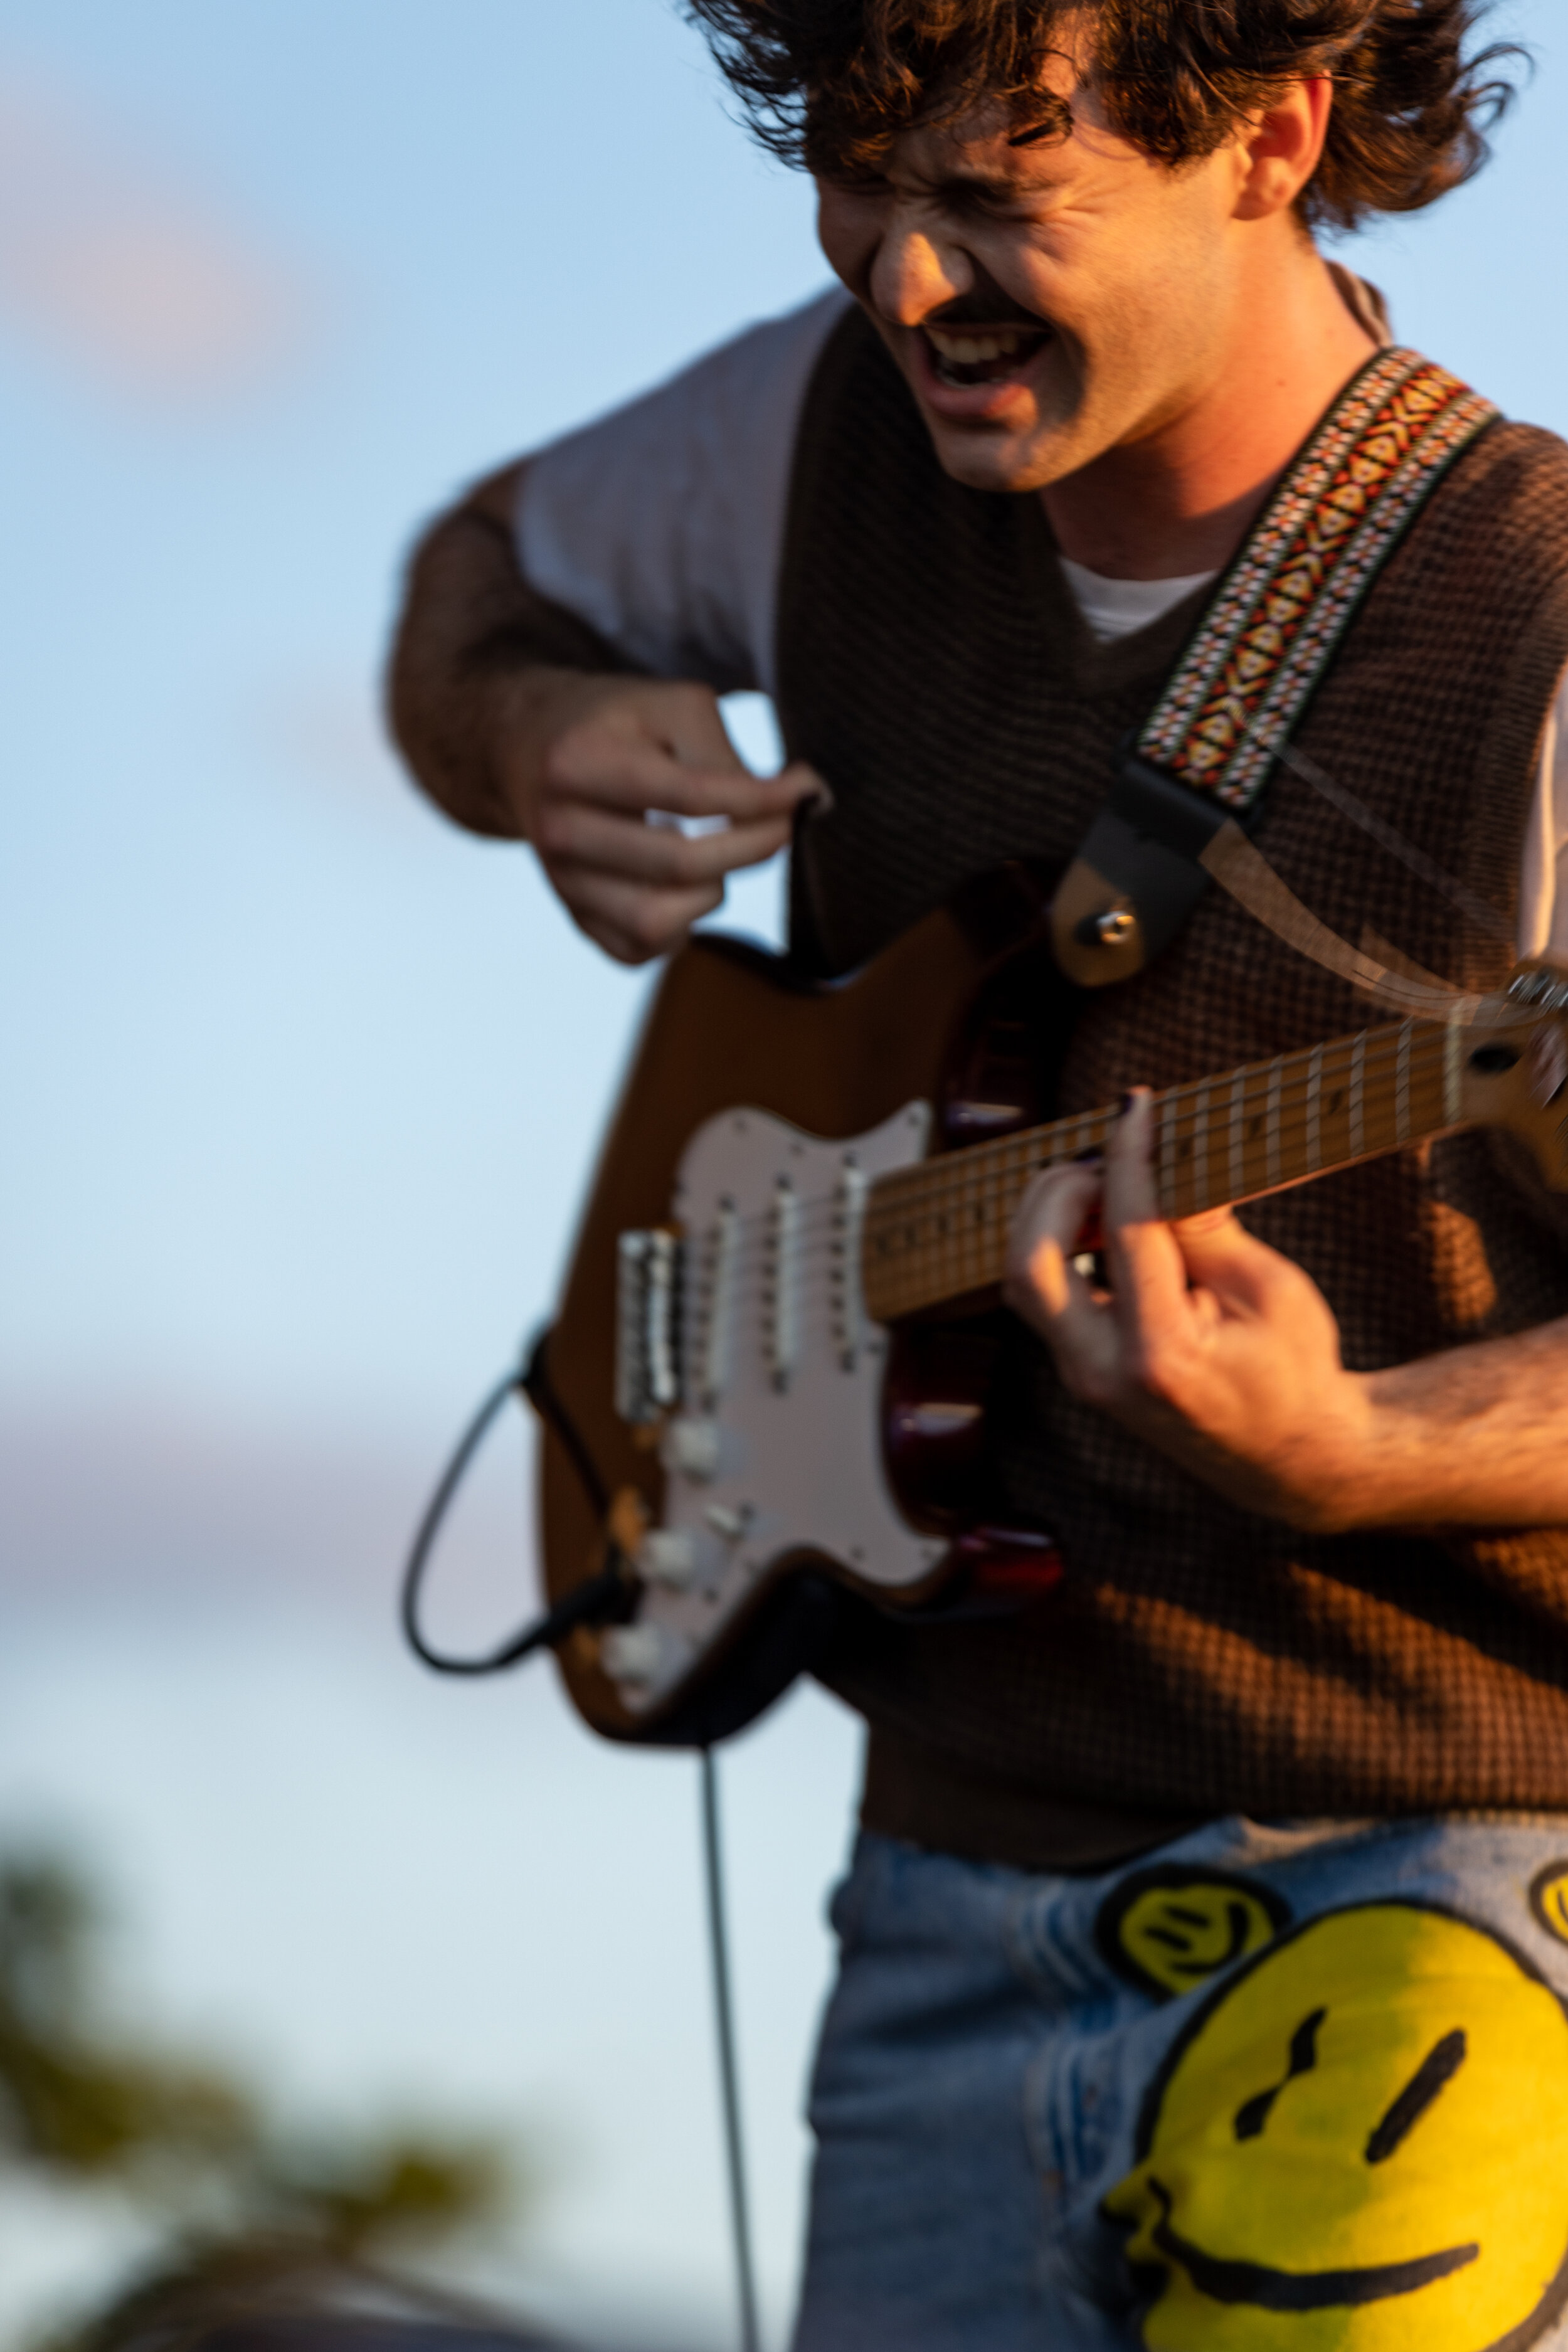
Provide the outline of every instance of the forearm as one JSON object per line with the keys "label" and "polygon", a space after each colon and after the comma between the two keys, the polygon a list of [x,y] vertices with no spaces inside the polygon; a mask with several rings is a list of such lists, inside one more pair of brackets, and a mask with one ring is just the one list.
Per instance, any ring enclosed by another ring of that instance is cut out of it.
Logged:
{"label": "forearm", "polygon": [[1348,1466],[1339,1521],[1345,1526],[1534,1526],[1568,1524],[1568,1318],[1509,1338],[1474,1344],[1357,1379],[1366,1408],[1361,1460]]}
{"label": "forearm", "polygon": [[536,735],[541,758],[561,673],[626,673],[631,667],[595,630],[532,591],[518,565],[510,513],[521,468],[483,482],[463,503],[440,517],[421,540],[411,561],[388,671],[387,705],[393,733],[417,782],[446,813],[469,830],[498,837],[525,836],[529,744]]}
{"label": "forearm", "polygon": [[[1140,1088],[1110,1134],[1103,1175],[1085,1165],[1058,1168],[1040,1177],[1021,1205],[1009,1248],[1008,1298],[1050,1345],[1065,1384],[1241,1507],[1321,1534],[1366,1528],[1491,1528],[1568,1525],[1568,1318],[1367,1374],[1346,1370],[1331,1307],[1303,1269],[1252,1235],[1230,1210],[1171,1223],[1160,1216],[1152,1171],[1152,1098]],[[1088,1216],[1100,1209],[1108,1286],[1098,1287],[1077,1270],[1075,1253]]]}

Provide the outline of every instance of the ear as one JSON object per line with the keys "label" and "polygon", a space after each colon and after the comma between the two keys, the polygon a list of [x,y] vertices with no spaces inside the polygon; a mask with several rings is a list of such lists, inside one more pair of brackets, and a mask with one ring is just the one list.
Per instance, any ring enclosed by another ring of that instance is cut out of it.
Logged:
{"label": "ear", "polygon": [[1318,166],[1327,134],[1332,102],[1332,84],[1327,76],[1289,82],[1275,101],[1238,128],[1238,144],[1247,170],[1235,208],[1236,218],[1258,221],[1290,208]]}

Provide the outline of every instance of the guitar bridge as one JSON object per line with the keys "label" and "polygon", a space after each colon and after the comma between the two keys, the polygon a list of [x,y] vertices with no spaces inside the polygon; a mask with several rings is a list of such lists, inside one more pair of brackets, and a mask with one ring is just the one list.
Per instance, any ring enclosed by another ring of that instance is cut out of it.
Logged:
{"label": "guitar bridge", "polygon": [[680,1398],[679,1307],[681,1249],[678,1237],[667,1229],[623,1231],[618,1240],[616,1342],[615,1401],[618,1417],[633,1426],[655,1425],[672,1411]]}

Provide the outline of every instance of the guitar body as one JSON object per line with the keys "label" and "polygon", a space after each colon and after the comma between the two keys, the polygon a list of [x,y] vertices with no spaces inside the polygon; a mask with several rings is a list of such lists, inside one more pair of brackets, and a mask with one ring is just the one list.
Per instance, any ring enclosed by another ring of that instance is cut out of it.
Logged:
{"label": "guitar body", "polygon": [[[548,1352],[549,1388],[604,1491],[595,1496],[563,1435],[546,1423],[542,1485],[544,1577],[552,1606],[603,1570],[609,1543],[628,1565],[619,1622],[580,1624],[558,1653],[573,1702],[593,1727],[619,1739],[700,1745],[741,1727],[805,1668],[854,1595],[884,1610],[994,1611],[1041,1597],[1062,1572],[1047,1529],[1003,1524],[988,1472],[987,1404],[1005,1318],[998,1297],[1011,1220],[1036,1171],[1104,1148],[1113,1108],[1047,1122],[1074,995],[1048,957],[1048,912],[1026,868],[1005,867],[931,915],[847,982],[802,985],[780,959],[724,938],[697,937],[671,961],[654,999],[589,1199]],[[1526,959],[1495,998],[1424,992],[1405,1021],[1177,1087],[1156,1097],[1152,1172],[1163,1214],[1177,1217],[1253,1198],[1474,1123],[1505,1126],[1531,1149],[1547,1184],[1568,1191],[1568,974],[1544,959]]]}
{"label": "guitar body", "polygon": [[[936,1151],[994,1138],[1039,1119],[1053,1082],[1039,1006],[1059,984],[1043,951],[1045,905],[1023,868],[1005,868],[927,918],[850,981],[804,984],[774,955],[716,935],[698,935],[668,964],[647,1017],[582,1222],[550,1347],[550,1382],[618,1505],[696,1553],[689,1583],[650,1584],[637,1630],[647,1646],[662,1637],[668,1655],[640,1683],[607,1672],[603,1634],[581,1631],[560,1654],[570,1696],[593,1727],[614,1738],[686,1744],[739,1727],[797,1673],[825,1615],[824,1579],[890,1605],[923,1605],[963,1568],[970,1584],[1039,1590],[1058,1572],[1042,1530],[992,1528],[983,1435],[1003,1310],[992,1292],[889,1332],[863,1322],[849,1257],[856,1184]],[[679,1397],[641,1423],[626,1419],[616,1372],[626,1348],[622,1235],[664,1233],[679,1239],[676,1327],[685,1343]],[[547,1424],[542,1437],[542,1515],[545,1584],[552,1604],[602,1566],[606,1529],[564,1447]],[[792,1291],[789,1330],[773,1328],[781,1277]]]}

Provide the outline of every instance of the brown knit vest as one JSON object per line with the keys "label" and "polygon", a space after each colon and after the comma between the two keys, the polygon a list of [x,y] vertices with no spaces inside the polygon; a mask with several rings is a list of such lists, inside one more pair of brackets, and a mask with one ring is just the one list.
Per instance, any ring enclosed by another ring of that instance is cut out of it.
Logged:
{"label": "brown knit vest", "polygon": [[[1007,1793],[1026,1861],[1028,1805],[1081,1799],[1123,1809],[1340,1814],[1485,1806],[1568,1808],[1568,1530],[1306,1536],[1233,1507],[1060,1388],[1044,1349],[1018,1326],[993,1416],[995,1454],[1015,1507],[1057,1529],[1070,1572],[1056,1596],[1021,1621],[922,1626],[878,1620],[846,1640],[823,1677],[870,1718],[874,1734]],[[1038,499],[972,492],[942,474],[907,388],[858,311],[830,339],[812,383],[797,446],[778,621],[779,709],[788,746],[830,780],[836,804],[803,835],[793,879],[795,951],[822,971],[844,971],[870,955],[968,876],[1016,856],[1059,872],[1106,792],[1114,746],[1151,709],[1204,597],[1112,648],[1096,649],[1064,583]],[[1383,572],[1296,737],[1304,751],[1511,923],[1542,730],[1568,656],[1568,448],[1542,431],[1500,423],[1458,461]],[[1504,1141],[1476,1133],[1334,1175],[1247,1211],[1247,1225],[1310,1272],[1338,1316],[1351,1368],[1378,1368],[1568,1313],[1568,1216]],[[1367,1014],[1348,987],[1285,949],[1216,890],[1147,974],[1085,1001],[1066,1055],[1062,1109],[1102,1104],[1132,1081],[1181,1082],[1364,1026]],[[1469,989],[1497,985],[1512,958],[1287,772],[1271,781],[1256,839],[1291,888],[1344,937],[1372,927],[1416,961]]]}

